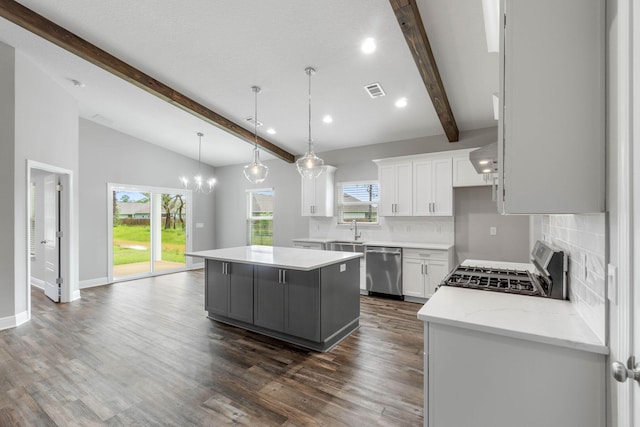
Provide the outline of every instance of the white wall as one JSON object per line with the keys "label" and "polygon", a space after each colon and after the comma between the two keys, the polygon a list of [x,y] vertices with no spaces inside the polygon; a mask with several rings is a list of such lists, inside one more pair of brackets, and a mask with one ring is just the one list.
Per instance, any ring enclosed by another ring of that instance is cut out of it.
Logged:
{"label": "white wall", "polygon": [[13,317],[16,313],[15,304],[15,292],[16,294],[14,263],[14,241],[16,236],[11,227],[15,219],[15,209],[13,201],[15,184],[15,83],[14,79],[15,73],[15,57],[13,48],[0,43],[0,200],[3,200],[3,222],[8,229],[0,241],[0,319]]}
{"label": "white wall", "polygon": [[[28,189],[27,176],[27,159],[78,172],[78,149],[77,126],[78,108],[75,100],[28,59],[6,45],[0,44],[0,139],[0,196],[4,202],[5,214],[3,218],[6,224],[13,224],[13,230],[5,234],[0,245],[0,320],[0,328],[13,326],[27,320],[29,285],[28,271],[27,208]],[[70,291],[77,290],[77,245],[72,241],[71,254],[72,268],[68,278]],[[77,202],[70,215],[77,214]],[[70,233],[77,238],[77,228]]]}
{"label": "white wall", "polygon": [[[111,183],[146,186],[180,188],[179,176],[184,174],[191,175],[197,172],[198,165],[197,161],[87,120],[80,119],[80,186],[79,190],[80,202],[80,282],[96,284],[106,283],[108,268],[108,249],[107,245],[108,217],[108,205],[107,184]],[[193,231],[192,238],[192,249],[196,251],[213,248],[214,244],[214,209],[215,205],[214,194],[204,195],[195,193],[192,205],[193,210],[192,223],[204,223],[204,228]],[[215,168],[202,164],[203,175],[210,176],[215,175]]]}

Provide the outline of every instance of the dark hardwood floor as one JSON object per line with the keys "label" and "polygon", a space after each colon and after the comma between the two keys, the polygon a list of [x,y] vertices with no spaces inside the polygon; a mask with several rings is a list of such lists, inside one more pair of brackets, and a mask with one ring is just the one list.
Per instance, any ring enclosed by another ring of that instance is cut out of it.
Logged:
{"label": "dark hardwood floor", "polygon": [[235,424],[257,426],[281,425],[286,426],[320,425],[329,426],[418,426],[423,424],[423,325],[415,318],[420,304],[361,296],[361,328],[327,354],[316,353],[207,319],[204,309],[204,273],[196,271],[169,275],[82,290],[82,299],[69,304],[53,304],[37,288],[32,291],[32,320],[16,328],[0,332],[0,426],[139,426],[162,425],[178,426]]}

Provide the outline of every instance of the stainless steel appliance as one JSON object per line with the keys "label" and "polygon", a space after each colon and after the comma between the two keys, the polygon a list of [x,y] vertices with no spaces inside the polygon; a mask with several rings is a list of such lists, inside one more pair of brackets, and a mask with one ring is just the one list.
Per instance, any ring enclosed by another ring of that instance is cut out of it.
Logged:
{"label": "stainless steel appliance", "polygon": [[536,296],[548,297],[556,299],[568,299],[566,282],[568,259],[564,252],[542,241],[537,241],[532,252],[531,262],[535,268],[533,272],[525,270],[468,265],[464,263],[453,269],[442,282],[440,286],[451,286]]}
{"label": "stainless steel appliance", "polygon": [[394,247],[383,247],[367,246],[366,251],[366,289],[370,294],[375,293],[384,294],[402,297],[402,249]]}

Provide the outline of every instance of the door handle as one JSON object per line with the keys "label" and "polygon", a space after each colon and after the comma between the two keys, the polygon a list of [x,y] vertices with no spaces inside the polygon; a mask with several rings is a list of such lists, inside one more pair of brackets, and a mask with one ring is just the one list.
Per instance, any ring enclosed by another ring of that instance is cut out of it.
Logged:
{"label": "door handle", "polygon": [[616,361],[612,363],[612,374],[615,380],[622,383],[626,381],[629,377],[636,381],[640,382],[640,370],[636,364],[634,356],[630,356],[627,362],[627,367],[620,362]]}

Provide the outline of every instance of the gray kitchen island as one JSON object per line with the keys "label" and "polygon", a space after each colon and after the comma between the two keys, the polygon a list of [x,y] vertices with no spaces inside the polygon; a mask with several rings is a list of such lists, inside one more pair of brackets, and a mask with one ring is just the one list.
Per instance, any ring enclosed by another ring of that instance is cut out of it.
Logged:
{"label": "gray kitchen island", "polygon": [[205,259],[205,309],[211,319],[266,335],[320,352],[328,351],[358,328],[360,311],[359,290],[360,273],[359,260],[361,253],[341,252],[265,246],[247,246],[186,253],[185,255]]}

